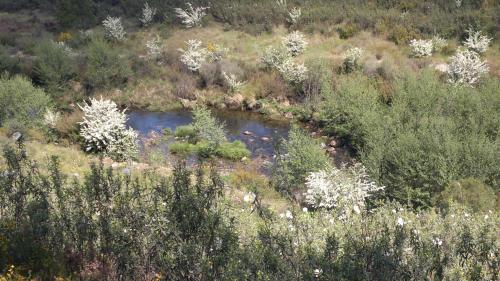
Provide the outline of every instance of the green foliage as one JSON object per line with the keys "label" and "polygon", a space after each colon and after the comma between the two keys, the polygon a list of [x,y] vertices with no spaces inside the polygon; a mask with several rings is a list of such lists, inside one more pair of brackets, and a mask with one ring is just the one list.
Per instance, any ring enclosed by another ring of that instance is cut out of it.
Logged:
{"label": "green foliage", "polygon": [[19,65],[19,60],[12,57],[11,56],[8,51],[7,47],[4,47],[6,46],[0,44],[0,75],[4,73],[5,72],[12,73],[10,74],[15,73],[18,71]]}
{"label": "green foliage", "polygon": [[475,179],[470,178],[451,182],[435,199],[435,205],[448,209],[453,202],[458,203],[471,209],[476,212],[484,212],[497,209],[496,206],[497,196],[492,188]]}
{"label": "green foliage", "polygon": [[174,154],[187,155],[191,154],[192,153],[196,150],[196,146],[193,144],[186,142],[175,142],[169,145],[169,151]]}
{"label": "green foliage", "polygon": [[59,91],[64,88],[69,79],[73,77],[75,73],[74,68],[74,63],[72,59],[65,48],[52,41],[43,41],[35,49],[36,62],[34,70],[35,74],[35,80],[46,89],[49,94],[54,95]]}
{"label": "green foliage", "polygon": [[469,177],[476,178],[491,186],[498,186],[498,182],[500,167],[498,161],[498,133],[500,129],[500,120],[498,116],[500,97],[496,90],[500,85],[498,80],[489,80],[477,89],[455,87],[444,84],[431,73],[426,72],[419,75],[410,75],[397,79],[394,93],[389,104],[382,101],[381,95],[371,80],[359,77],[346,78],[340,84],[339,89],[325,104],[322,114],[322,122],[327,130],[340,136],[344,142],[353,146],[358,152],[364,165],[369,169],[373,178],[386,187],[386,191],[390,197],[407,203],[411,202],[417,205],[429,205],[432,194],[441,190],[451,181]]}
{"label": "green foliage", "polygon": [[119,86],[126,82],[131,72],[130,65],[120,49],[114,46],[101,39],[95,39],[94,37],[87,50],[87,58],[86,81],[89,87],[94,88],[104,88],[114,86]]}
{"label": "green foliage", "polygon": [[9,120],[14,120],[18,123],[28,126],[39,125],[43,120],[43,115],[47,107],[51,102],[50,96],[49,98],[42,89],[35,88],[29,80],[20,76],[15,76],[10,78],[6,77],[0,78],[0,125]]}
{"label": "green foliage", "polygon": [[196,132],[194,127],[192,126],[194,125],[181,125],[183,126],[178,126],[175,131],[175,136],[181,138],[189,139],[190,140],[194,140],[196,137]]}
{"label": "green foliage", "polygon": [[234,161],[238,161],[244,158],[246,158],[250,157],[251,153],[250,152],[246,147],[245,143],[244,143],[240,141],[236,141],[232,142],[229,142],[221,144],[217,149],[215,153],[218,156],[222,158]]}
{"label": "green foliage", "polygon": [[341,39],[347,39],[353,37],[357,32],[358,34],[359,30],[357,26],[354,24],[350,23],[338,27],[337,30]]}
{"label": "green foliage", "polygon": [[95,1],[91,0],[58,0],[56,7],[56,17],[61,26],[68,28],[74,27],[83,28],[89,27],[96,23],[96,17],[94,5],[95,5]]}
{"label": "green foliage", "polygon": [[193,111],[193,121],[192,125],[197,136],[200,140],[204,140],[208,142],[211,148],[215,149],[222,143],[226,141],[225,133],[224,128],[224,124],[220,123],[215,117],[213,117],[209,109],[202,106],[197,106]]}
{"label": "green foliage", "polygon": [[302,187],[306,176],[311,172],[315,172],[325,168],[331,164],[329,158],[320,146],[319,142],[308,136],[301,128],[294,126],[289,133],[289,139],[280,144],[277,151],[276,161],[273,168],[273,185],[281,192],[289,196],[297,189]]}

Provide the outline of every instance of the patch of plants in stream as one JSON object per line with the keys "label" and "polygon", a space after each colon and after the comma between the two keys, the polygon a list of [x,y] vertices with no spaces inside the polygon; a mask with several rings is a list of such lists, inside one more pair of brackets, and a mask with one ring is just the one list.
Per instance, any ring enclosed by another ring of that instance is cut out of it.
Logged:
{"label": "patch of plants in stream", "polygon": [[176,142],[169,144],[169,151],[174,154],[183,155],[188,155],[195,154],[203,158],[218,157],[234,161],[238,161],[252,156],[244,143],[240,141],[229,142],[225,136],[224,125],[216,120],[207,107],[196,107],[193,111],[193,124],[177,127],[175,132]]}

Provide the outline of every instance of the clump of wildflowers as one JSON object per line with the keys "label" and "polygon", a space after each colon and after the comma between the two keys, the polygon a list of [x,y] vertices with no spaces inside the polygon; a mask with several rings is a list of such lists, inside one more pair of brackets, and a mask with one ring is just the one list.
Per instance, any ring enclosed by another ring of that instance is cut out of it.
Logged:
{"label": "clump of wildflowers", "polygon": [[184,10],[180,8],[176,8],[175,11],[176,12],[178,17],[182,19],[182,23],[188,28],[194,27],[197,26],[201,26],[201,24],[203,17],[207,15],[206,14],[205,10],[209,9],[209,7],[193,7],[191,3],[187,2],[189,3],[186,4],[188,9]]}
{"label": "clump of wildflowers", "polygon": [[480,79],[484,74],[488,72],[489,68],[485,61],[482,60],[476,52],[468,50],[459,50],[451,59],[448,70],[449,82],[454,84],[465,85],[472,85],[477,84]]}
{"label": "clump of wildflowers", "polygon": [[304,35],[299,31],[294,31],[283,38],[283,43],[282,41],[283,46],[287,49],[291,56],[297,56],[303,53],[307,47],[308,43]]}
{"label": "clump of wildflowers", "polygon": [[202,47],[202,42],[198,40],[190,40],[186,42],[187,48],[186,50],[182,49],[178,50],[182,52],[180,59],[183,64],[191,71],[196,72],[200,69],[201,65],[206,61],[207,55],[207,50]]}
{"label": "clump of wildflowers", "polygon": [[103,24],[105,32],[106,37],[113,40],[119,41],[123,41],[125,38],[126,33],[124,30],[121,20],[121,18],[117,17],[112,17],[108,15],[108,16],[103,22]]}

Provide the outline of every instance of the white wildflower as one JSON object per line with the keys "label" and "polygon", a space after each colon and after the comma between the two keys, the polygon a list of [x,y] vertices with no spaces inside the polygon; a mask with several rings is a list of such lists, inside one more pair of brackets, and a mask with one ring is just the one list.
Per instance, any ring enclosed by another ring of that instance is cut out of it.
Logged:
{"label": "white wildflower", "polygon": [[483,75],[489,71],[489,68],[485,61],[482,60],[476,52],[468,50],[459,50],[451,59],[449,66],[448,73],[449,79],[447,80],[451,83],[463,85],[472,85],[476,84]]}
{"label": "white wildflower", "polygon": [[442,245],[443,242],[440,238],[436,237],[437,238],[432,238],[432,241],[434,245],[438,246],[438,247]]}
{"label": "white wildflower", "polygon": [[319,277],[323,271],[322,269],[315,269],[314,272],[313,272],[316,278],[320,278]]}
{"label": "white wildflower", "polygon": [[296,24],[298,23],[300,18],[302,14],[301,9],[296,7],[293,7],[291,11],[288,12],[288,16],[287,21],[291,24]]}
{"label": "white wildflower", "polygon": [[256,194],[252,192],[249,192],[245,194],[243,198],[244,202],[251,204],[253,204],[254,203],[256,198]]}
{"label": "white wildflower", "polygon": [[226,74],[226,72],[224,72],[222,73],[225,83],[226,81],[227,86],[232,94],[233,93],[239,92],[244,84],[244,82],[238,80],[235,74],[229,73],[231,74]]}
{"label": "white wildflower", "polygon": [[469,49],[474,51],[478,53],[482,53],[486,52],[492,39],[485,35],[481,35],[481,31],[474,31],[473,29],[469,29],[470,30],[467,30],[468,34],[468,38],[466,40],[463,44]]}
{"label": "white wildflower", "polygon": [[121,18],[117,17],[112,17],[108,15],[106,19],[103,22],[103,24],[105,32],[106,37],[107,37],[113,40],[120,41],[124,40],[126,33],[124,30],[121,20]]}
{"label": "white wildflower", "polygon": [[339,211],[344,213],[348,207],[353,205],[363,208],[365,205],[365,199],[373,194],[373,192],[383,189],[369,180],[365,169],[361,164],[356,164],[351,167],[342,169],[332,168],[316,172],[310,173],[306,180],[307,191],[305,194],[305,202],[315,208],[327,208],[325,209],[339,208]]}
{"label": "white wildflower", "polygon": [[358,68],[360,64],[359,61],[363,52],[364,52],[361,48],[355,47],[351,47],[353,48],[350,48],[345,52],[343,56],[344,58],[344,62],[343,62],[346,72],[351,72]]}
{"label": "white wildflower", "polygon": [[308,208],[307,207],[303,207],[302,211],[306,213],[308,212]]}
{"label": "white wildflower", "polygon": [[207,54],[207,50],[201,47],[202,42],[197,40],[190,40],[186,42],[187,46],[187,50],[181,49],[178,50],[184,53],[180,57],[181,62],[190,70],[194,72],[198,71],[203,63],[206,61]]}
{"label": "white wildflower", "polygon": [[296,56],[304,52],[308,44],[308,43],[305,38],[304,34],[303,34],[299,31],[294,31],[283,38],[282,44],[288,51],[292,56]]}
{"label": "white wildflower", "polygon": [[45,113],[44,116],[44,124],[48,126],[50,128],[55,128],[61,116],[59,112],[55,112],[48,108],[47,108]]}
{"label": "white wildflower", "polygon": [[443,38],[439,36],[435,36],[431,39],[433,47],[433,52],[439,52],[445,47],[448,45],[447,41]]}
{"label": "white wildflower", "polygon": [[361,212],[361,210],[358,205],[354,205],[353,208],[354,212],[359,215]]}
{"label": "white wildflower", "polygon": [[433,44],[432,40],[421,40],[414,39],[410,41],[410,46],[412,53],[413,56],[418,58],[431,56],[433,51]]}
{"label": "white wildflower", "polygon": [[298,64],[294,62],[290,59],[288,59],[282,64],[277,67],[278,70],[284,79],[288,82],[295,85],[301,84],[307,77],[307,73],[308,71],[307,67],[303,64]]}
{"label": "white wildflower", "polygon": [[151,39],[146,42],[147,54],[148,58],[154,60],[156,60],[160,57],[162,49],[160,36],[156,35],[155,37]]}
{"label": "white wildflower", "polygon": [[286,48],[280,48],[270,47],[265,50],[265,51],[262,57],[261,58],[261,62],[268,68],[276,68],[281,65],[286,61],[290,59],[290,54]]}
{"label": "white wildflower", "polygon": [[285,212],[285,217],[288,219],[293,219],[293,215],[291,211],[287,210]]}
{"label": "white wildflower", "polygon": [[141,18],[139,19],[144,26],[148,26],[153,20],[157,12],[157,9],[153,7],[150,6],[148,2],[147,1],[144,5]]}
{"label": "white wildflower", "polygon": [[397,220],[397,225],[400,226],[404,226],[405,222],[403,218],[399,217]]}
{"label": "white wildflower", "polygon": [[455,0],[455,4],[457,8],[460,8],[462,4],[462,0]]}
{"label": "white wildflower", "polygon": [[205,10],[209,9],[209,7],[193,7],[192,4],[188,2],[187,5],[188,9],[184,10],[180,8],[176,8],[175,11],[176,12],[178,17],[182,19],[182,23],[188,28],[190,28],[196,26],[200,26],[203,18],[206,14]]}

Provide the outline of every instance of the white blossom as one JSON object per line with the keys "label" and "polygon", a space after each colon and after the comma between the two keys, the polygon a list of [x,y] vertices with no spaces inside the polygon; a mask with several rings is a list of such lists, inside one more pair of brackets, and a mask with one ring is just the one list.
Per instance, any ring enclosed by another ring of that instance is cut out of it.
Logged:
{"label": "white blossom", "polygon": [[50,128],[54,128],[56,127],[57,123],[60,119],[61,116],[59,112],[55,112],[48,108],[47,108],[45,113],[44,116],[44,124],[48,126]]}
{"label": "white blossom", "polygon": [[282,44],[288,51],[292,56],[296,56],[304,52],[308,44],[308,43],[305,38],[304,34],[303,34],[299,31],[294,31],[283,38]]}
{"label": "white blossom", "polygon": [[435,36],[431,39],[433,46],[433,52],[438,52],[442,50],[442,49],[448,45],[448,44],[445,39],[439,36]]}
{"label": "white blossom", "polygon": [[197,40],[190,40],[186,42],[187,46],[187,50],[181,49],[178,50],[184,53],[180,57],[181,62],[190,70],[195,72],[199,70],[201,66],[206,60],[207,54],[207,50],[201,47],[202,42]]}
{"label": "white blossom", "polygon": [[182,23],[188,28],[190,28],[196,26],[200,26],[203,18],[206,14],[205,10],[209,9],[209,7],[193,7],[191,3],[188,2],[187,5],[188,9],[184,10],[180,8],[176,8],[175,11],[176,12],[178,17],[182,19]]}
{"label": "white blossom", "polygon": [[462,0],[455,0],[455,4],[457,8],[460,8],[462,4]]}
{"label": "white blossom", "polygon": [[78,105],[84,113],[83,121],[79,123],[81,127],[80,132],[86,143],[86,151],[102,151],[111,153],[118,156],[130,155],[136,149],[137,141],[137,134],[131,130],[127,130],[125,126],[126,118],[125,110],[122,111],[118,110],[117,105],[113,101],[100,99],[100,100],[91,98],[90,103],[85,102],[83,106]]}
{"label": "white blossom", "polygon": [[301,8],[293,7],[291,11],[288,12],[288,16],[287,21],[291,24],[297,24],[302,14]]}
{"label": "white blossom", "polygon": [[384,189],[370,181],[364,167],[359,164],[354,164],[352,167],[339,169],[333,168],[310,173],[306,180],[307,191],[305,194],[305,202],[315,208],[322,208],[331,209],[336,208],[345,209],[339,211],[344,211],[352,206],[356,206],[359,208],[363,208],[365,204],[365,199],[370,196],[375,192]]}
{"label": "white blossom", "polygon": [[303,207],[302,211],[306,213],[308,212],[308,208],[307,207]]}
{"label": "white blossom", "polygon": [[472,85],[476,84],[483,75],[488,72],[489,68],[485,61],[482,60],[476,52],[468,50],[459,50],[451,59],[448,70],[449,82],[452,83],[462,85]]}
{"label": "white blossom", "polygon": [[277,67],[278,70],[284,79],[289,83],[297,85],[303,82],[307,77],[307,71],[308,71],[307,67],[303,64],[298,64],[294,62],[290,59],[288,59],[282,64]]}
{"label": "white blossom", "polygon": [[344,59],[344,66],[347,72],[350,72],[354,70],[359,67],[359,61],[363,52],[365,52],[360,48],[356,47],[352,47],[347,50],[343,55]]}
{"label": "white blossom", "polygon": [[414,39],[410,41],[410,45],[411,51],[413,56],[418,58],[431,56],[433,51],[433,44],[432,40],[420,40]]}
{"label": "white blossom", "polygon": [[244,82],[238,80],[235,74],[229,73],[231,74],[226,74],[226,72],[223,72],[222,74],[225,81],[231,93],[236,93],[240,91],[242,86],[244,85]]}
{"label": "white blossom", "polygon": [[103,22],[103,24],[105,32],[106,37],[107,37],[114,40],[120,41],[124,40],[126,33],[124,30],[121,20],[121,18],[117,17],[112,17],[108,15],[106,19]]}
{"label": "white blossom", "polygon": [[249,192],[245,194],[243,198],[244,202],[251,204],[253,204],[255,201],[256,197],[255,193],[251,192]]}
{"label": "white blossom", "polygon": [[160,37],[157,34],[155,37],[147,41],[146,44],[148,58],[151,59],[155,60],[159,58],[161,54],[161,49],[162,49]]}
{"label": "white blossom", "polygon": [[207,53],[207,60],[210,62],[217,62],[221,60],[225,57],[228,52],[228,49],[218,44],[208,44],[207,49],[206,47]]}
{"label": "white blossom", "polygon": [[293,219],[293,215],[291,211],[287,210],[285,212],[285,217],[288,219]]}
{"label": "white blossom", "polygon": [[290,54],[286,48],[282,48],[268,47],[261,58],[261,62],[268,68],[276,68],[281,65],[290,58]]}
{"label": "white blossom", "polygon": [[134,129],[129,128],[120,132],[115,141],[111,142],[107,148],[106,154],[116,160],[128,160],[136,158],[139,152],[138,147],[138,134]]}
{"label": "white blossom", "polygon": [[403,218],[399,217],[397,220],[397,225],[400,226],[404,226],[405,222]]}
{"label": "white blossom", "polygon": [[443,242],[440,238],[436,237],[431,239],[433,240],[432,241],[434,245],[438,246],[438,247],[442,245]]}
{"label": "white blossom", "polygon": [[475,31],[471,29],[470,29],[466,32],[468,32],[468,38],[464,42],[463,44],[469,49],[474,51],[478,53],[482,53],[486,52],[492,39],[487,36],[481,34],[481,31]]}
{"label": "white blossom", "polygon": [[157,9],[153,7],[150,6],[148,2],[145,2],[142,12],[142,15],[140,19],[139,19],[144,26],[148,26],[153,20],[157,12]]}
{"label": "white blossom", "polygon": [[315,269],[314,272],[313,271],[315,277],[318,278],[319,278],[320,274],[321,275],[323,271],[322,269]]}

